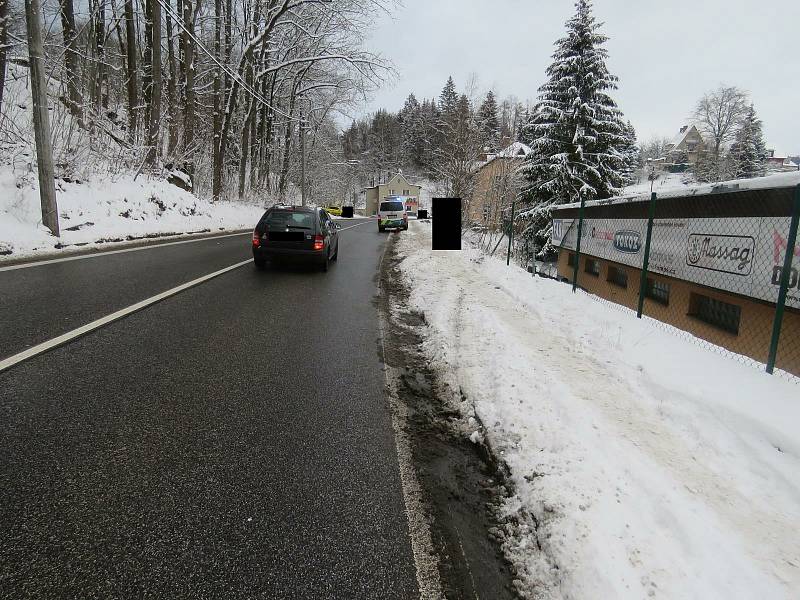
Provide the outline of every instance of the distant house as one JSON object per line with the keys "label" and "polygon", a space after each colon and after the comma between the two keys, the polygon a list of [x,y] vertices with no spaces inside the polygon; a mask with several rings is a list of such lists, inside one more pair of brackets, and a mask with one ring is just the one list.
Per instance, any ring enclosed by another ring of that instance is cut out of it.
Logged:
{"label": "distant house", "polygon": [[393,176],[386,182],[365,189],[366,204],[365,215],[370,216],[376,214],[378,209],[379,202],[390,196],[402,196],[416,198],[418,203],[422,187],[412,184],[400,170]]}
{"label": "distant house", "polygon": [[675,163],[687,163],[691,165],[696,163],[701,152],[706,149],[706,144],[701,134],[695,125],[683,125],[673,140],[665,146],[666,162]]}
{"label": "distant house", "polygon": [[519,193],[521,184],[521,179],[517,171],[531,151],[530,147],[520,142],[514,142],[499,152],[486,155],[486,161],[477,167],[475,185],[473,191],[465,208],[468,223],[489,226],[495,226],[501,222],[502,211],[509,206]]}
{"label": "distant house", "polygon": [[800,170],[800,165],[791,158],[790,157],[776,154],[774,149],[769,149],[767,152],[767,157],[768,169],[771,171],[785,172],[790,171],[796,171]]}

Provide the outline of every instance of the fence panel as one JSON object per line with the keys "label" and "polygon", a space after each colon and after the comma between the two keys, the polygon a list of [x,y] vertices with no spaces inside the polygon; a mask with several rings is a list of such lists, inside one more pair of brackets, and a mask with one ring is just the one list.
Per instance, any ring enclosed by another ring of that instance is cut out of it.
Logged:
{"label": "fence panel", "polygon": [[570,254],[562,267],[575,287],[579,286],[596,296],[628,307],[709,348],[733,355],[742,362],[773,370],[782,376],[800,377],[800,248],[796,245],[797,223],[800,213],[800,186],[793,188],[742,189],[725,187],[706,194],[667,195],[666,199],[652,195],[650,201],[640,198],[592,203],[585,208],[576,206],[554,211],[553,244]]}

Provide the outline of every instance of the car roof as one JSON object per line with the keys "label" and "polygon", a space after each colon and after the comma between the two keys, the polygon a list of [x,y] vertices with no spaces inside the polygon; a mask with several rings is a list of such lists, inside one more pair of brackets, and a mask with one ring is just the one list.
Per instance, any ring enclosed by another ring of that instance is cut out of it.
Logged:
{"label": "car roof", "polygon": [[292,212],[314,212],[318,209],[315,207],[304,206],[288,205],[275,205],[271,209]]}

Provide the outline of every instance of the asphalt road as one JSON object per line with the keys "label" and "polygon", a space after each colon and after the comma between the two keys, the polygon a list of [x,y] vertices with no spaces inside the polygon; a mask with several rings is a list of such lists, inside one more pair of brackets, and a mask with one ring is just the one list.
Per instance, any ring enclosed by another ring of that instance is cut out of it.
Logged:
{"label": "asphalt road", "polygon": [[[295,267],[259,272],[248,264],[0,373],[0,597],[161,598],[414,598],[418,592],[380,359],[377,352],[376,275],[386,236],[370,223],[340,233],[340,259],[328,273]],[[193,278],[247,258],[249,237],[243,236],[0,272],[0,358]]]}

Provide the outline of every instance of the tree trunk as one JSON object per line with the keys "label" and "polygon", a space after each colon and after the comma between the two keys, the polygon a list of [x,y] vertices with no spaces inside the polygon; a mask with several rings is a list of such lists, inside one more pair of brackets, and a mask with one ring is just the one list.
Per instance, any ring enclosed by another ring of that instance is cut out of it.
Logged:
{"label": "tree trunk", "polygon": [[82,120],[82,110],[83,98],[78,83],[78,53],[76,47],[76,33],[73,0],[60,0],[60,13],[65,51],[64,57],[68,92],[67,102],[71,113],[78,118]]}
{"label": "tree trunk", "polygon": [[129,139],[135,144],[137,124],[138,97],[136,35],[133,7],[133,0],[125,0],[124,5],[126,41],[127,85],[128,107],[128,121]]}
{"label": "tree trunk", "polygon": [[183,26],[181,38],[183,57],[182,66],[184,82],[183,147],[185,151],[190,150],[194,140],[194,126],[195,104],[194,82],[195,70],[194,62],[195,54],[195,43],[190,34],[194,32],[194,16],[191,0],[182,0],[183,12]]}
{"label": "tree trunk", "polygon": [[8,28],[8,0],[0,0],[0,111],[2,111],[2,106],[6,67],[6,61],[7,51],[6,47],[8,38],[7,32]]}
{"label": "tree trunk", "polygon": [[[256,101],[251,99],[250,104],[242,131],[241,140],[241,158],[239,168],[239,182],[238,195],[240,199],[244,199],[247,177],[246,178],[247,171],[248,157],[250,156],[251,134],[255,114]],[[254,167],[251,162],[251,169]]]}
{"label": "tree trunk", "polygon": [[294,89],[291,97],[286,126],[284,138],[282,162],[278,185],[278,195],[282,202],[285,200],[285,194],[290,158],[291,146],[293,135],[293,122],[292,120],[294,112],[295,96]]}
{"label": "tree trunk", "polygon": [[146,162],[149,166],[154,167],[159,153],[159,129],[161,105],[161,88],[162,84],[161,65],[161,16],[160,5],[157,0],[147,0],[148,10],[149,37],[148,42],[150,59],[148,69],[150,88],[148,114],[148,134],[147,138],[148,150]]}
{"label": "tree trunk", "polygon": [[105,43],[106,29],[105,25],[106,17],[106,0],[98,0],[95,17],[95,40],[96,62],[95,98],[98,108],[108,108],[108,76],[105,61]]}
{"label": "tree trunk", "polygon": [[173,40],[173,33],[172,18],[170,14],[166,12],[165,17],[167,41],[168,63],[168,73],[167,92],[169,108],[169,130],[167,148],[168,155],[172,156],[177,146],[178,131],[177,127],[178,123],[178,105],[176,79],[176,63]]}
{"label": "tree trunk", "polygon": [[[212,186],[212,196],[214,201],[219,200],[222,192],[222,183],[224,172],[224,155],[223,122],[221,104],[222,99],[221,86],[223,74],[218,66],[213,85],[214,108],[213,117],[213,163]],[[215,0],[215,23],[214,54],[218,61],[222,62],[221,50],[222,34],[222,0]]]}
{"label": "tree trunk", "polygon": [[[232,0],[226,0],[225,9],[224,27],[225,45],[225,57],[224,64],[229,65],[231,64],[232,51]],[[226,95],[230,89],[231,80],[227,70],[224,76],[224,88]]]}
{"label": "tree trunk", "polygon": [[263,106],[266,113],[265,131],[263,135],[260,160],[260,165],[259,178],[260,184],[268,190],[272,188],[269,180],[271,167],[272,145],[274,126],[274,111],[271,107],[274,105],[275,99],[276,76],[272,75],[271,79],[269,97],[269,106]]}

